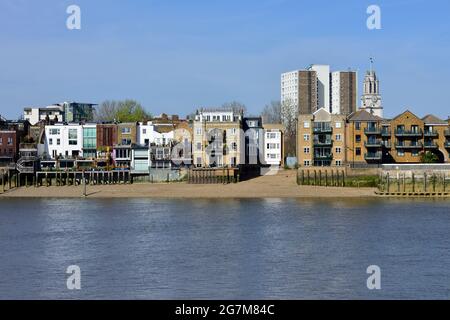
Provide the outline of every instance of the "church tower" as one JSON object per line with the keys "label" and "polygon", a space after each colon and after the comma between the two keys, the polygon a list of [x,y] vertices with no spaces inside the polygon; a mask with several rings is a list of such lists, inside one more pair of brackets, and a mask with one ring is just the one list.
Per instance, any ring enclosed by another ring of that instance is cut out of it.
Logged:
{"label": "church tower", "polygon": [[363,88],[363,94],[361,98],[362,104],[361,109],[365,110],[374,115],[378,116],[382,118],[383,116],[383,110],[381,97],[380,93],[379,82],[376,73],[373,69],[373,58],[370,59],[371,64],[370,71],[367,71],[364,79]]}

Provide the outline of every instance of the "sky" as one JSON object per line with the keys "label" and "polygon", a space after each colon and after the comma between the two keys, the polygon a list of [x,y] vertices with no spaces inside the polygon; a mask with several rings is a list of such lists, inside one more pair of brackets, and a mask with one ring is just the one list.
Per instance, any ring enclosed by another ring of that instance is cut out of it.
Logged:
{"label": "sky", "polygon": [[[329,64],[333,71],[352,69],[358,70],[360,95],[364,73],[369,67],[369,58],[374,56],[374,66],[379,76],[385,116],[392,117],[408,109],[420,116],[431,113],[445,119],[450,115],[449,108],[450,99],[443,94],[449,92],[450,56],[450,1],[446,0],[213,0],[39,0],[0,0],[0,115],[16,120],[26,106],[42,106],[65,101],[73,101],[99,103],[107,99],[136,99],[153,115],[164,113],[185,116],[200,107],[214,107],[233,100],[245,103],[249,114],[258,115],[267,103],[280,99],[280,76],[282,72],[306,68],[309,64]],[[70,30],[66,28],[67,7],[74,4],[81,8],[81,30]],[[374,4],[380,6],[382,30],[369,30],[366,25],[368,6]]]}

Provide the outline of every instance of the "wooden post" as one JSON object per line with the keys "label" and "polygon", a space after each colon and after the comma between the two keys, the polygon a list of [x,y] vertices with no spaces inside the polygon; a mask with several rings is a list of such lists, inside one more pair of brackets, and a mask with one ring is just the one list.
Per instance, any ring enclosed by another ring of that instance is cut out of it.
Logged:
{"label": "wooden post", "polygon": [[2,171],[1,176],[2,191],[3,194],[5,192],[4,183],[4,171]]}
{"label": "wooden post", "polygon": [[424,191],[427,192],[427,175],[428,174],[424,173]]}
{"label": "wooden post", "polygon": [[328,172],[326,169],[325,174],[325,186],[328,187]]}
{"label": "wooden post", "polygon": [[415,174],[413,171],[412,176],[412,192],[415,193]]}
{"label": "wooden post", "polygon": [[443,191],[446,192],[446,174],[444,171],[443,176]]}
{"label": "wooden post", "polygon": [[387,176],[387,192],[390,193],[390,175],[388,171]]}

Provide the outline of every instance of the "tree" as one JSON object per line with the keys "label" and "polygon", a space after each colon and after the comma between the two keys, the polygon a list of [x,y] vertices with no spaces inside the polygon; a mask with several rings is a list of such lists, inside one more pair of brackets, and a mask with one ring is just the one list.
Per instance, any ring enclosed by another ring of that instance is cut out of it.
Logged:
{"label": "tree", "polygon": [[437,163],[439,160],[438,156],[435,154],[429,151],[421,153],[421,162],[424,163]]}
{"label": "tree", "polygon": [[97,121],[113,121],[116,119],[116,115],[118,108],[118,104],[116,101],[112,100],[106,100],[101,103],[99,107],[95,110],[95,112],[94,116]]}
{"label": "tree", "polygon": [[241,110],[244,114],[245,113],[247,109],[245,105],[244,104],[237,101],[230,101],[232,102],[227,102],[222,105],[223,108],[227,108],[231,109],[235,112],[240,112]]}
{"label": "tree", "polygon": [[281,123],[281,103],[278,101],[272,101],[271,103],[265,106],[261,114],[261,117],[263,121],[263,123]]}
{"label": "tree", "polygon": [[128,100],[121,101],[107,100],[101,103],[99,108],[95,113],[95,117],[96,121],[109,121],[132,122],[144,121],[151,118],[151,116],[142,106],[138,101],[132,100],[126,99]]}

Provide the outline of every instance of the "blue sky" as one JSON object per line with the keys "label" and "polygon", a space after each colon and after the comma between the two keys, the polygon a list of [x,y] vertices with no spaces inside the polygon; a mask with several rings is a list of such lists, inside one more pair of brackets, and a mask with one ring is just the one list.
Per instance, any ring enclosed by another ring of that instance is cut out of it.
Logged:
{"label": "blue sky", "polygon": [[[450,115],[448,98],[444,94],[449,91],[450,57],[450,2],[446,0],[372,0],[317,0],[313,1],[293,0],[146,0],[70,0],[0,0],[0,114],[10,118],[17,118],[25,106],[37,106],[70,100],[98,103],[106,99],[136,98],[153,114],[163,113],[186,115],[201,106],[219,106],[225,101],[238,100],[247,105],[249,113],[258,114],[267,102],[280,99],[280,76],[282,72],[303,68],[312,63],[330,64],[334,70],[358,69],[361,83],[370,56],[375,56],[375,67],[379,75],[386,116],[393,116],[407,108],[421,116],[431,112],[445,119]],[[72,4],[80,5],[82,14],[82,29],[71,31],[66,28],[66,7]],[[380,5],[382,12],[382,30],[368,30],[366,26],[366,8],[372,4]]]}

